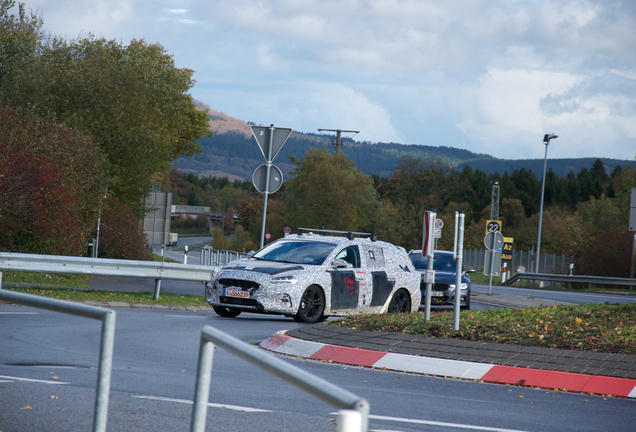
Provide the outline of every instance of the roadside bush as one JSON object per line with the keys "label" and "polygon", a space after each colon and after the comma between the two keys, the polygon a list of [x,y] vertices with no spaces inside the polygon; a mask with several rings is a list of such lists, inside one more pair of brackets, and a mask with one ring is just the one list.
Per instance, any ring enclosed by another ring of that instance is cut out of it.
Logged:
{"label": "roadside bush", "polygon": [[111,196],[104,201],[104,207],[102,211],[98,253],[99,257],[120,259],[143,260],[149,260],[150,258],[148,249],[147,238],[138,219],[127,206]]}
{"label": "roadside bush", "polygon": [[53,121],[40,119],[28,112],[0,106],[0,250],[15,252],[82,256],[86,249],[86,240],[96,223],[100,199],[106,184],[105,168],[107,164],[104,156],[92,139],[72,129],[57,124]]}

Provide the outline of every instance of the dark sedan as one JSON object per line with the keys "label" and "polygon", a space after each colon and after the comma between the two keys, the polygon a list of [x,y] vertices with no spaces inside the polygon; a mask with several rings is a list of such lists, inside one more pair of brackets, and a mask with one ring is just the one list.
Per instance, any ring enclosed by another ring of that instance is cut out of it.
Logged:
{"label": "dark sedan", "polygon": [[[456,274],[456,261],[453,260],[453,253],[446,251],[434,251],[433,269],[435,272],[435,282],[432,287],[431,306],[454,306]],[[427,258],[422,256],[422,250],[412,250],[409,254],[410,258],[417,270],[422,273],[422,279],[420,287],[422,294],[422,306],[424,306],[426,289],[425,277],[424,272],[428,267],[428,262]],[[460,309],[470,309],[470,304],[471,282],[467,274],[475,271],[475,269],[469,266],[467,270],[462,269],[460,292]]]}

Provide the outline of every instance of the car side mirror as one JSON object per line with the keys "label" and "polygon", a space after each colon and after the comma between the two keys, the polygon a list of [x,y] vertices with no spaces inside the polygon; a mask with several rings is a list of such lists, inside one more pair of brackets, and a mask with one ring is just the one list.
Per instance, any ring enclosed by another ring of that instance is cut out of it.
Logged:
{"label": "car side mirror", "polygon": [[334,259],[336,260],[332,261],[331,266],[333,268],[346,268],[347,266],[347,262],[342,259]]}
{"label": "car side mirror", "polygon": [[247,253],[247,257],[248,259],[255,255],[255,251],[253,250],[252,250]]}
{"label": "car side mirror", "polygon": [[471,266],[467,266],[465,270],[465,273],[475,273],[476,271],[476,269],[475,268]]}

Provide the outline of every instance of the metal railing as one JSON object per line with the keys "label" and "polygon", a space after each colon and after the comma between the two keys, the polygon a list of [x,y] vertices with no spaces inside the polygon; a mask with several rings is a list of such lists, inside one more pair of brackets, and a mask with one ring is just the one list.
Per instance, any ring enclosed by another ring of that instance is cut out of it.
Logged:
{"label": "metal railing", "polygon": [[636,286],[636,279],[632,279],[611,277],[606,277],[582,275],[561,275],[549,274],[527,273],[518,273],[503,283],[505,285],[509,285],[520,280],[536,280],[560,283],[583,283],[588,284],[590,288],[595,285],[609,285]]}
{"label": "metal railing", "polygon": [[[539,262],[540,266],[539,270],[543,273],[556,274],[566,274],[569,272],[570,264],[574,263],[577,268],[580,264],[580,259],[572,256],[561,255],[546,253],[541,253]],[[515,271],[519,268],[523,268],[528,272],[533,272],[536,261],[536,256],[533,251],[513,250],[511,253],[512,259],[508,264],[507,268],[511,271]],[[485,250],[472,249],[468,250],[464,249],[464,266],[469,266],[473,267],[478,271],[483,271],[485,254]]]}
{"label": "metal railing", "polygon": [[222,250],[216,250],[209,246],[207,246],[201,249],[201,265],[219,267],[224,265],[236,259],[245,258],[247,257],[247,253],[234,251]]}
{"label": "metal railing", "polygon": [[0,289],[1,287],[1,272],[6,271],[81,275],[154,279],[155,283],[153,298],[157,300],[160,292],[161,280],[177,280],[201,282],[209,282],[214,269],[208,266],[196,265],[186,265],[178,263],[94,258],[48,255],[27,254],[0,252]]}
{"label": "metal railing", "polygon": [[[347,424],[347,428],[338,428],[339,431],[348,432],[352,431],[363,432],[367,430],[368,425],[369,405],[367,401],[344,389],[311,374],[274,356],[256,348],[210,326],[205,326],[201,332],[201,338],[192,417],[191,422],[191,432],[203,432],[205,429],[211,377],[214,344],[276,376],[290,383],[328,403],[340,410],[339,423]],[[355,411],[357,415],[351,421],[351,411]]]}
{"label": "metal railing", "polygon": [[106,432],[112,364],[116,314],[114,310],[54,299],[0,289],[0,300],[23,305],[94,319],[102,321],[102,325],[96,394],[93,423],[93,432]]}

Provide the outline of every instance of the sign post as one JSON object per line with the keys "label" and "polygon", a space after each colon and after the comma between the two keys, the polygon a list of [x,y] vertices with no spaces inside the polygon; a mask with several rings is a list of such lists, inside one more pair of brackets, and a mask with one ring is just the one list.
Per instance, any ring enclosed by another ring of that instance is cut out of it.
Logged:
{"label": "sign post", "polygon": [[292,128],[275,128],[273,124],[269,127],[259,126],[251,126],[252,133],[258,144],[266,160],[266,164],[259,166],[255,171],[253,175],[253,181],[255,188],[264,194],[264,202],[260,248],[263,248],[264,242],[268,195],[277,191],[282,184],[282,173],[278,167],[272,165],[272,162],[291,133]]}
{"label": "sign post", "polygon": [[430,321],[431,297],[432,289],[435,279],[433,267],[434,257],[435,230],[436,220],[436,213],[432,211],[425,211],[423,221],[423,231],[422,252],[422,256],[427,258],[427,269],[425,275],[426,288],[425,295],[425,321]]}
{"label": "sign post", "polygon": [[[630,216],[629,219],[629,231],[636,231],[636,187],[631,190]],[[632,256],[630,278],[633,279],[636,277],[636,233],[633,239]],[[634,287],[630,286],[630,290],[634,289]]]}
{"label": "sign post", "polygon": [[464,224],[465,214],[462,212],[455,212],[455,223],[454,258],[456,261],[455,288],[454,301],[454,319],[453,328],[455,331],[459,331],[460,312],[461,304],[461,280],[463,273],[463,252],[464,230]]}
{"label": "sign post", "polygon": [[504,237],[499,231],[492,231],[487,233],[484,239],[484,243],[487,249],[485,257],[484,274],[489,276],[489,288],[488,295],[491,295],[492,281],[492,277],[494,273],[495,265],[495,261],[497,261],[497,273],[498,275],[501,262],[501,254],[500,250],[504,244]]}

